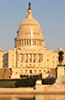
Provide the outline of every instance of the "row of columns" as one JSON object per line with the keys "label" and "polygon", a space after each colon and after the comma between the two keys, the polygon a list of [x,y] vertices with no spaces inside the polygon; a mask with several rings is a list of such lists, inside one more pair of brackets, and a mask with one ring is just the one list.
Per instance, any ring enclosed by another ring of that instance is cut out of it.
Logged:
{"label": "row of columns", "polygon": [[44,44],[43,45],[43,40],[37,39],[22,39],[20,40],[16,40],[16,47],[19,46],[29,46],[27,45],[31,46],[35,46],[33,45],[38,46],[43,46]]}
{"label": "row of columns", "polygon": [[31,62],[35,63],[36,62],[40,62],[40,64],[43,60],[43,54],[34,54],[36,53],[32,54],[33,53],[27,54],[28,53],[24,54],[19,54],[18,57],[18,61],[23,62],[29,62],[27,63]]}

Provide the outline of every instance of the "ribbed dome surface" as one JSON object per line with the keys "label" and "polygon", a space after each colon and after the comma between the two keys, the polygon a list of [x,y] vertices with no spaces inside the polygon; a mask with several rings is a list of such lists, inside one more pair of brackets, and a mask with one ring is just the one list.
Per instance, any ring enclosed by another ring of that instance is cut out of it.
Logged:
{"label": "ribbed dome surface", "polygon": [[25,27],[29,28],[27,27],[32,28],[30,27],[36,28],[40,28],[40,26],[37,20],[35,20],[32,16],[32,10],[30,8],[27,12],[28,14],[26,18],[26,19],[23,20],[20,25],[20,28],[27,28]]}
{"label": "ribbed dome surface", "polygon": [[36,28],[40,28],[40,26],[38,22],[39,21],[36,21],[31,15],[31,18],[28,17],[21,22],[20,27],[21,28],[30,27],[28,28],[32,27]]}

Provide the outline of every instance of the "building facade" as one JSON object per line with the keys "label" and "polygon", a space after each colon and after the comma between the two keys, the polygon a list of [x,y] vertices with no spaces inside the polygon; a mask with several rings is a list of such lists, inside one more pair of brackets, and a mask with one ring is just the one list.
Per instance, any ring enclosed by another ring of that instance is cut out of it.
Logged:
{"label": "building facade", "polygon": [[40,27],[40,25],[37,20],[35,20],[32,16],[31,4],[29,2],[29,7],[27,12],[27,16],[21,23],[19,28],[17,32],[17,37],[15,39],[15,48],[12,50],[8,50],[8,52],[3,52],[0,48],[0,69],[11,69],[11,73],[12,72],[10,76],[8,77],[11,78],[20,78],[20,75],[34,75],[42,73],[43,74],[43,78],[45,78],[47,76],[47,72],[50,71],[52,75],[54,73],[50,70],[56,69],[56,68],[59,63],[59,59],[58,61],[59,54],[58,54],[61,50],[64,54],[63,55],[63,59],[62,64],[65,64],[65,53],[62,48],[60,48],[56,51],[54,52],[51,50],[47,50],[45,47],[45,39],[42,35],[43,33]]}

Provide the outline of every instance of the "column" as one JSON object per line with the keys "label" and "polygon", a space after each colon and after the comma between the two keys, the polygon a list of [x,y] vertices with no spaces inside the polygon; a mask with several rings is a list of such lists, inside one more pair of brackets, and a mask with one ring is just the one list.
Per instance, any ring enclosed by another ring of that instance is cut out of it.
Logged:
{"label": "column", "polygon": [[28,45],[28,38],[27,40],[27,47]]}
{"label": "column", "polygon": [[21,47],[22,45],[22,38],[21,40]]}
{"label": "column", "polygon": [[43,60],[43,53],[42,55],[42,62]]}
{"label": "column", "polygon": [[19,41],[19,47],[20,45],[20,39]]}
{"label": "column", "polygon": [[27,38],[26,40],[26,46],[27,44]]}
{"label": "column", "polygon": [[38,55],[38,64],[39,62],[39,53]]}
{"label": "column", "polygon": [[37,38],[36,40],[36,47],[37,45]]}
{"label": "column", "polygon": [[23,54],[21,54],[21,62],[23,62]]}
{"label": "column", "polygon": [[23,40],[23,47],[24,45],[24,38]]}
{"label": "column", "polygon": [[36,38],[35,40],[35,47],[36,45]]}
{"label": "column", "polygon": [[28,64],[30,61],[30,54],[28,54]]}
{"label": "column", "polygon": [[25,40],[25,47],[26,45],[26,38]]}
{"label": "column", "polygon": [[26,54],[24,54],[24,62],[26,62]]}
{"label": "column", "polygon": [[39,40],[37,40],[37,43],[39,47]]}
{"label": "column", "polygon": [[23,45],[23,38],[22,40],[22,47]]}
{"label": "column", "polygon": [[25,63],[25,54],[23,54],[23,60]]}
{"label": "column", "polygon": [[38,38],[37,40],[37,47],[38,45]]}
{"label": "column", "polygon": [[30,43],[29,43],[31,47],[31,38],[29,41]]}
{"label": "column", "polygon": [[29,44],[29,38],[28,40],[28,46]]}
{"label": "column", "polygon": [[32,55],[32,63],[33,61],[33,53]]}
{"label": "column", "polygon": [[42,47],[43,45],[43,39],[42,41]]}
{"label": "column", "polygon": [[28,54],[26,52],[26,62],[28,62]]}
{"label": "column", "polygon": [[37,54],[35,54],[36,56],[35,58],[36,60],[37,63]]}

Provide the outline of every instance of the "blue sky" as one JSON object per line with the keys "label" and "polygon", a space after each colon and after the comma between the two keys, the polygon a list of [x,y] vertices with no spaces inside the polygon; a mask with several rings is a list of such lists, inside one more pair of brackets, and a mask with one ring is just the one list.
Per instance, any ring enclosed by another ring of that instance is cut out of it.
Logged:
{"label": "blue sky", "polygon": [[14,39],[17,35],[16,31],[18,30],[20,24],[23,20],[24,19],[26,18],[27,14],[28,7],[28,3],[31,2],[31,7],[33,11],[33,16],[40,24],[41,28],[43,32],[43,37],[45,37],[45,46],[47,49],[48,50],[52,49],[53,51],[57,51],[57,47],[58,48],[62,47],[65,52],[65,0],[0,0],[0,48],[4,49],[2,50],[4,51],[8,51],[10,49],[12,50],[14,47]]}

